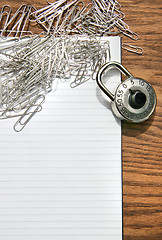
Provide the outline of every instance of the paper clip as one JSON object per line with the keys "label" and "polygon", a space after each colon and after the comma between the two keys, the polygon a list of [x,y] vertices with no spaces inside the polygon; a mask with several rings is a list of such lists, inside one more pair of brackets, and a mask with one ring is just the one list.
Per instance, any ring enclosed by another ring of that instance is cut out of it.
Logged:
{"label": "paper clip", "polygon": [[122,30],[123,35],[124,35],[134,40],[138,40],[139,39],[139,35],[136,33],[128,29],[127,29],[123,31]]}
{"label": "paper clip", "polygon": [[129,51],[127,52],[132,52],[137,54],[142,55],[143,51],[144,50],[140,47],[134,46],[126,43],[122,43],[122,49]]}
{"label": "paper clip", "polygon": [[23,5],[20,6],[16,12],[8,22],[5,27],[6,32],[10,32],[6,35],[8,36],[13,33],[13,34],[16,38],[17,36],[21,37],[22,34],[27,32],[29,31],[25,31],[25,26],[26,28],[27,23],[29,20],[29,18],[31,11],[32,6],[23,4]]}
{"label": "paper clip", "polygon": [[[13,127],[16,132],[20,132],[27,124],[35,114],[39,111],[41,111],[42,107],[42,103],[44,102],[45,98],[45,96],[43,95],[38,95],[31,103],[31,104],[26,110],[23,114],[14,125]],[[32,112],[29,115],[29,113],[30,111]],[[31,110],[34,109],[32,110],[34,111],[32,111]]]}
{"label": "paper clip", "polygon": [[87,79],[85,75],[87,73],[87,69],[86,71],[87,66],[86,63],[84,63],[82,64],[81,65],[76,76],[74,81],[70,84],[71,88],[76,88],[74,87],[78,86],[87,81],[90,79],[89,75]]}
{"label": "paper clip", "polygon": [[[9,21],[11,13],[11,7],[8,5],[4,5],[1,10],[0,17],[0,21],[2,25],[0,31],[0,36],[4,36],[3,35],[6,30],[8,21]],[[3,19],[6,18],[5,20]],[[3,22],[4,20],[4,24]]]}

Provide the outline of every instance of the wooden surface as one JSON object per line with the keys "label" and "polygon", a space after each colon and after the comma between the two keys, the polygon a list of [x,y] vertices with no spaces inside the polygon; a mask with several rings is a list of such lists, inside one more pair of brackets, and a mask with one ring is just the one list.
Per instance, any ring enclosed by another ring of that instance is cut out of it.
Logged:
{"label": "wooden surface", "polygon": [[[123,168],[123,224],[124,240],[162,240],[162,226],[160,226],[162,218],[161,209],[162,211],[162,199],[160,199],[162,178],[160,177],[162,172],[161,162],[162,158],[162,140],[162,94],[161,86],[162,84],[162,22],[162,0],[120,0],[121,10],[126,14],[125,21],[130,27],[130,29],[136,32],[140,35],[140,40],[136,41],[127,38],[123,38],[123,42],[127,42],[134,45],[137,45],[143,48],[144,52],[142,56],[130,53],[126,51],[122,50],[122,63],[134,76],[143,78],[152,84],[157,94],[157,106],[155,114],[147,121],[141,124],[131,124],[123,122],[122,127],[122,146]],[[46,5],[46,0],[30,0],[26,1],[14,0],[1,0],[0,7],[8,3],[15,11],[19,5],[23,3],[32,3],[35,7],[40,8]]]}
{"label": "wooden surface", "polygon": [[160,199],[162,178],[160,176],[162,172],[162,148],[162,122],[162,93],[161,89],[162,83],[162,19],[162,0],[145,0],[141,1],[135,0],[131,0],[125,1],[120,1],[122,9],[126,15],[125,19],[133,31],[137,32],[141,39],[133,44],[143,47],[144,51],[143,56],[140,56],[123,51],[122,62],[124,66],[126,66],[133,75],[148,80],[153,86],[157,95],[157,104],[156,113],[148,121],[138,125],[123,123],[122,128],[123,138],[122,136],[123,170],[123,209],[124,231],[124,240],[158,240],[162,239],[162,225],[160,229],[160,223],[162,223],[162,216],[161,212],[162,208],[162,199]]}

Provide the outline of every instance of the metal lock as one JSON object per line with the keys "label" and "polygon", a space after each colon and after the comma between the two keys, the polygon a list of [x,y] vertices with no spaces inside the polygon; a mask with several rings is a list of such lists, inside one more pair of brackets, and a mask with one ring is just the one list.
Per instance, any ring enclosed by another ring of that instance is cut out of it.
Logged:
{"label": "metal lock", "polygon": [[[96,79],[97,83],[100,88],[112,101],[112,109],[114,113],[119,119],[124,120],[125,120],[136,123],[142,122],[148,119],[152,113],[153,113],[156,106],[156,95],[154,90],[152,86],[146,81],[140,78],[136,78],[125,69],[120,63],[116,62],[108,62],[100,68],[97,74]],[[115,68],[117,69],[129,78],[119,84],[115,92],[115,94],[113,94],[107,89],[102,80],[103,75],[106,70],[113,69],[111,68]]]}

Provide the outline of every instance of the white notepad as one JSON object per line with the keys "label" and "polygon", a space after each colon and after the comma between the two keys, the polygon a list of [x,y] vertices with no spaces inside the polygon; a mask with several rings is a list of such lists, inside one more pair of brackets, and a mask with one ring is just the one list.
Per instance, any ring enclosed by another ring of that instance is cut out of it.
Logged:
{"label": "white notepad", "polygon": [[[69,82],[60,82],[56,91],[47,95],[42,111],[36,114],[22,132],[17,133],[11,128],[16,119],[0,120],[0,234],[0,239],[5,240],[122,240],[122,181],[121,158],[121,127],[120,123],[111,112],[109,104],[93,79],[73,89],[71,88]],[[112,61],[121,61],[121,49],[119,37],[109,37]],[[114,90],[116,85],[120,80],[120,74],[116,71],[111,72],[111,86]]]}

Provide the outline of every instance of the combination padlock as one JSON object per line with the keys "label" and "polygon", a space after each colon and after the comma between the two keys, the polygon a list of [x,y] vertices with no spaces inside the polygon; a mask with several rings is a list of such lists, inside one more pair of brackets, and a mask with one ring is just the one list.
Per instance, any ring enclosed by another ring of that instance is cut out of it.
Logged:
{"label": "combination padlock", "polygon": [[[133,75],[128,72],[120,63],[116,62],[108,62],[100,68],[97,74],[96,79],[97,83],[100,88],[112,101],[112,102],[111,106],[114,113],[119,119],[124,120],[125,120],[136,123],[142,122],[148,119],[152,113],[153,113],[156,106],[156,95],[154,90],[152,86],[146,81],[140,78],[133,77]],[[103,75],[105,71],[107,71],[112,68],[116,68],[117,69],[125,75],[127,76],[127,79],[119,84],[114,94],[108,90],[102,80]]]}

